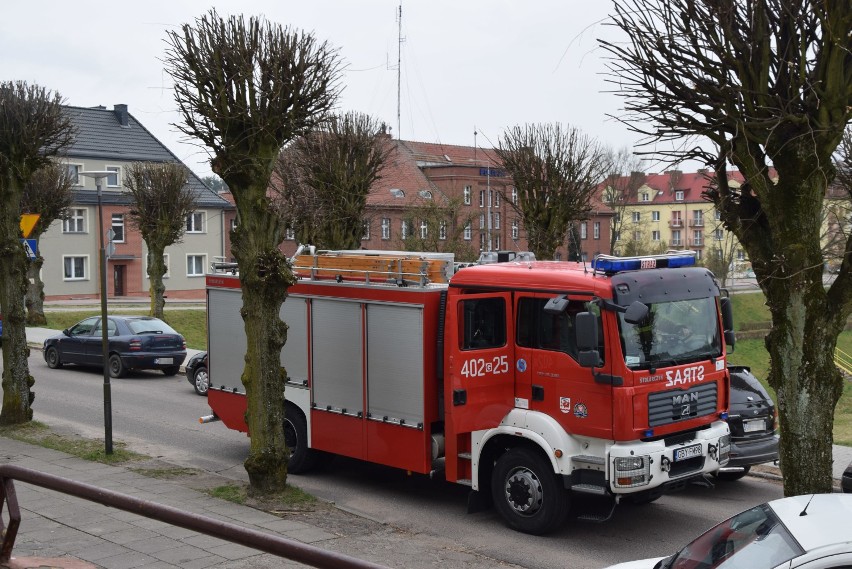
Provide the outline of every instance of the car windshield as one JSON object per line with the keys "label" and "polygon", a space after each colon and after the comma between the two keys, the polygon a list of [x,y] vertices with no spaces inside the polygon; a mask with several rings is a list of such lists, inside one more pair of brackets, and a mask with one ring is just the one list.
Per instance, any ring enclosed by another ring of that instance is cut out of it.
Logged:
{"label": "car windshield", "polygon": [[741,513],[719,524],[696,539],[671,558],[663,562],[662,567],[668,569],[772,569],[804,553],[805,552],[769,507],[764,504]]}
{"label": "car windshield", "polygon": [[717,314],[715,297],[658,303],[649,305],[648,317],[638,324],[627,323],[624,319],[625,313],[618,313],[622,350],[627,367],[638,368],[657,367],[661,365],[673,365],[721,356],[722,350]]}
{"label": "car windshield", "polygon": [[132,319],[127,322],[129,327],[134,334],[176,334],[178,333],[164,322],[158,319]]}

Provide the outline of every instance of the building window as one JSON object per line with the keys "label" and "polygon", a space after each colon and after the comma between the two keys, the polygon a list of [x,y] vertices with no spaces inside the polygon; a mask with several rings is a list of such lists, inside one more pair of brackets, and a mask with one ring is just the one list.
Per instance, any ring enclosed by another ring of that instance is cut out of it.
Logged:
{"label": "building window", "polygon": [[73,186],[84,186],[84,180],[80,177],[79,172],[83,170],[83,166],[79,164],[67,164],[68,174]]}
{"label": "building window", "polygon": [[642,192],[640,195],[640,201],[645,202],[649,201],[649,194],[646,192]]}
{"label": "building window", "polygon": [[693,233],[693,245],[697,246],[702,245],[702,241],[703,235],[702,231],[698,230],[694,230]]}
{"label": "building window", "polygon": [[744,261],[745,259],[745,255],[743,250],[739,248],[736,252],[736,257],[738,261]]}
{"label": "building window", "polygon": [[288,226],[285,230],[285,240],[295,240],[295,233],[294,228]]}
{"label": "building window", "polygon": [[203,212],[194,212],[187,215],[186,230],[187,233],[203,233],[203,224],[204,216]]}
{"label": "building window", "polygon": [[642,235],[641,231],[634,231],[633,234],[633,240],[638,242],[642,240]]}
{"label": "building window", "polygon": [[87,272],[88,256],[63,256],[64,273],[63,280],[67,281],[82,280],[87,280]]}
{"label": "building window", "polygon": [[499,250],[501,247],[501,237],[498,233],[494,237],[494,243],[495,249]]}
{"label": "building window", "polygon": [[236,218],[232,218],[230,221],[230,230],[233,231],[237,228],[238,224],[237,220]]}
{"label": "building window", "polygon": [[657,222],[661,221],[660,220],[660,211],[652,211],[652,221]]}
{"label": "building window", "polygon": [[698,227],[704,226],[703,225],[703,212],[700,210],[694,210],[693,213],[693,226]]}
{"label": "building window", "polygon": [[597,240],[598,239],[600,239],[600,222],[594,222],[593,225],[593,238]]}
{"label": "building window", "polygon": [[587,222],[582,222],[580,225],[580,238],[583,239],[587,239]]}
{"label": "building window", "polygon": [[621,241],[621,232],[619,231],[617,231],[615,235],[615,241],[617,242]]}
{"label": "building window", "polygon": [[714,238],[718,241],[722,241],[724,237],[724,230],[722,229],[716,229],[714,233]]}
{"label": "building window", "polygon": [[632,212],[632,223],[636,223],[640,222],[641,218],[641,213],[637,211],[633,211],[635,212]]}
{"label": "building window", "polygon": [[673,230],[672,233],[672,238],[671,242],[672,246],[680,246],[682,245],[681,238],[681,231],[679,230]]}
{"label": "building window", "polygon": [[676,190],[678,191],[675,191],[675,200],[678,201],[683,201],[684,199],[684,191],[680,190]]}
{"label": "building window", "polygon": [[721,248],[718,248],[714,249],[715,254],[715,258],[718,260],[723,260],[724,254],[723,255],[723,250]]}
{"label": "building window", "polygon": [[464,185],[463,194],[464,204],[466,205],[470,205],[471,203],[471,199],[472,187],[469,185],[465,186]]}
{"label": "building window", "polygon": [[652,241],[659,242],[661,239],[661,232],[657,230],[651,231]]}
{"label": "building window", "polygon": [[205,272],[204,268],[206,264],[206,255],[187,255],[187,277],[198,276],[204,276]]}
{"label": "building window", "polygon": [[500,207],[501,195],[499,191],[496,191],[494,195],[494,203],[495,207]]}
{"label": "building window", "polygon": [[402,220],[401,223],[401,238],[404,240],[408,238],[408,221],[406,220]]}
{"label": "building window", "polygon": [[464,233],[463,234],[464,240],[470,241],[472,238],[472,230],[470,222],[469,222],[465,225],[464,229]]}
{"label": "building window", "polygon": [[422,219],[420,226],[420,235],[421,239],[427,239],[428,235],[428,225],[426,221]]}
{"label": "building window", "polygon": [[484,207],[485,203],[485,192],[484,190],[480,190],[479,195],[479,206],[480,208]]}
{"label": "building window", "polygon": [[720,211],[716,210],[714,210],[715,218],[716,221],[720,221],[721,219],[721,215]]}
{"label": "building window", "polygon": [[362,233],[361,240],[369,240],[370,238],[370,225],[371,225],[369,220],[364,220],[362,223],[363,232]]}
{"label": "building window", "polygon": [[484,229],[486,228],[485,221],[485,217],[484,213],[481,213],[479,217],[479,225],[480,229]]}
{"label": "building window", "polygon": [[493,197],[493,192],[492,190],[488,190],[487,195],[488,193],[488,207],[491,208],[492,206]]}
{"label": "building window", "polygon": [[515,240],[519,239],[519,223],[518,219],[514,219],[512,220],[511,231],[512,239]]}
{"label": "building window", "polygon": [[439,239],[442,240],[446,240],[448,235],[447,228],[447,224],[446,220],[441,220],[439,226]]}
{"label": "building window", "polygon": [[112,214],[112,223],[111,227],[114,234],[112,241],[121,243],[125,242],[125,229],[124,214]]}
{"label": "building window", "polygon": [[390,218],[382,218],[381,223],[381,236],[382,240],[389,240],[391,236],[391,222]]}
{"label": "building window", "polygon": [[[165,268],[165,272],[163,278],[170,278],[169,258],[169,254],[163,254],[163,260]],[[148,274],[148,257],[146,254],[146,265],[145,278],[150,278]]]}
{"label": "building window", "polygon": [[511,195],[512,203],[517,206],[518,200],[518,193],[516,188],[512,186],[511,191]]}
{"label": "building window", "polygon": [[70,209],[67,216],[63,220],[63,233],[85,233],[85,209]]}
{"label": "building window", "polygon": [[696,257],[696,261],[700,261],[702,258],[702,251],[703,250],[699,249],[695,251]]}
{"label": "building window", "polygon": [[121,168],[118,166],[106,166],[105,171],[114,172],[106,177],[106,182],[107,187],[113,188],[117,188],[121,186],[121,175],[120,177]]}
{"label": "building window", "polygon": [[681,212],[679,211],[673,211],[672,214],[672,221],[671,223],[672,227],[682,227]]}
{"label": "building window", "polygon": [[494,215],[494,229],[500,229],[501,225],[501,215],[499,212],[495,212]]}

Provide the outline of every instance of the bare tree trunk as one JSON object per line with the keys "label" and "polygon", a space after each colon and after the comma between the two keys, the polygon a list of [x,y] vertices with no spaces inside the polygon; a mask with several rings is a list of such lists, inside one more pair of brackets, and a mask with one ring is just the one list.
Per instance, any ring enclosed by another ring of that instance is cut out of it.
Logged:
{"label": "bare tree trunk", "polygon": [[20,242],[19,209],[15,207],[0,208],[0,272],[6,275],[6,279],[0,279],[0,304],[4,318],[2,349],[4,368],[2,379],[3,397],[2,409],[0,413],[0,424],[6,425],[25,423],[32,419],[33,412],[31,406],[35,396],[31,389],[35,381],[29,373],[27,360],[29,355],[25,330],[25,302],[27,261]]}
{"label": "bare tree trunk", "polygon": [[280,318],[280,309],[294,278],[286,259],[278,248],[281,221],[270,210],[266,202],[266,187],[258,185],[246,189],[245,198],[238,202],[241,223],[233,233],[232,251],[239,264],[243,299],[242,315],[245,325],[247,347],[242,381],[246,390],[248,427],[251,434],[249,455],[245,462],[252,490],[263,492],[282,491],[286,485],[288,451],[283,430],[286,370],[280,364],[281,350],[286,341],[287,327]]}
{"label": "bare tree trunk", "polygon": [[34,326],[43,326],[47,324],[47,320],[44,311],[44,284],[40,276],[41,269],[44,263],[43,257],[39,253],[34,260],[28,262],[27,269],[26,298],[25,302],[27,314],[26,319],[27,325]]}
{"label": "bare tree trunk", "polygon": [[165,292],[166,288],[163,282],[163,278],[166,271],[164,260],[164,251],[165,247],[155,243],[148,243],[148,268],[149,286],[150,306],[149,315],[163,320],[163,314],[165,302]]}

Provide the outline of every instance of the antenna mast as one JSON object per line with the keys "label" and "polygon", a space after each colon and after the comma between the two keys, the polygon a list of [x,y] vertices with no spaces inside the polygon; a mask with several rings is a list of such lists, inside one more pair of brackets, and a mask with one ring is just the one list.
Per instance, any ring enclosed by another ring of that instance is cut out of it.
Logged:
{"label": "antenna mast", "polygon": [[398,65],[397,69],[398,73],[397,82],[397,124],[398,122],[397,138],[401,140],[401,48],[403,40],[402,33],[402,4],[400,1],[398,16]]}

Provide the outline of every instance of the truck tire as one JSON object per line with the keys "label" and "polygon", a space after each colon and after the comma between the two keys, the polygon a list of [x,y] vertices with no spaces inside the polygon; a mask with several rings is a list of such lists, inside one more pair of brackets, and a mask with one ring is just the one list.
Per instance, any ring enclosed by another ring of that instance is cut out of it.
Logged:
{"label": "truck tire", "polygon": [[286,403],[285,407],[284,430],[285,441],[290,453],[287,469],[288,473],[298,474],[310,471],[316,464],[318,456],[317,452],[307,447],[307,422],[301,410],[291,403]]}
{"label": "truck tire", "polygon": [[538,452],[525,448],[512,448],[499,457],[492,474],[492,495],[495,506],[509,527],[521,532],[534,535],[541,535],[555,530],[564,524],[569,512],[569,495],[558,479],[551,466]]}

